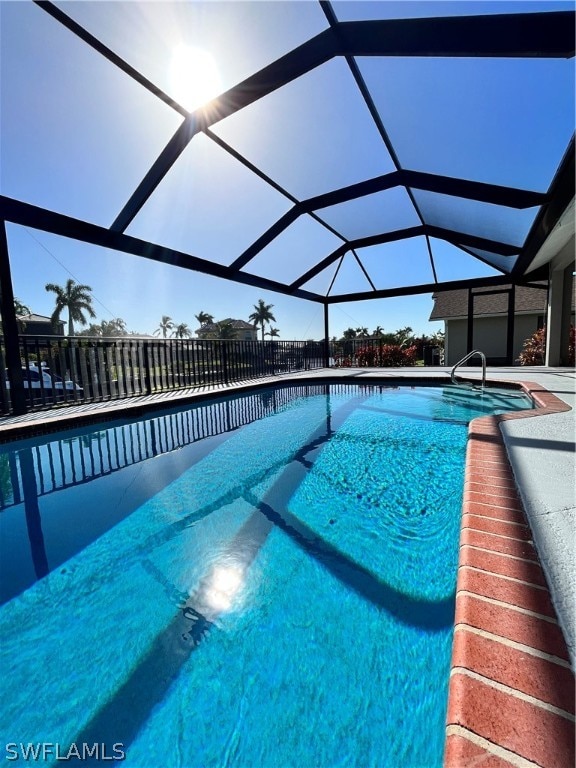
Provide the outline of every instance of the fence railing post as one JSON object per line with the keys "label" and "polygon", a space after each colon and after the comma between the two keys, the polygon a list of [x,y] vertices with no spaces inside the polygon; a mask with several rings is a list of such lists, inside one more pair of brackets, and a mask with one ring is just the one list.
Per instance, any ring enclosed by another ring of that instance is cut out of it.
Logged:
{"label": "fence railing post", "polygon": [[143,349],[144,371],[144,383],[145,393],[148,395],[152,394],[151,376],[150,363],[150,346],[148,342],[144,340]]}
{"label": "fence railing post", "polygon": [[229,383],[228,364],[228,342],[225,340],[221,341],[222,346],[221,351],[221,357],[223,372],[223,381],[226,385]]}

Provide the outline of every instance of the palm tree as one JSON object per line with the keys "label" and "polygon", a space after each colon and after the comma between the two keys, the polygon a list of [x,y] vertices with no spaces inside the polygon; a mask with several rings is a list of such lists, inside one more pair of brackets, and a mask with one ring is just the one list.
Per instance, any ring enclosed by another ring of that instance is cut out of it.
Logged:
{"label": "palm tree", "polygon": [[211,323],[214,321],[213,315],[200,311],[195,317],[201,326]]}
{"label": "palm tree", "polygon": [[31,311],[29,307],[21,302],[17,297],[14,297],[14,308],[16,316],[27,315],[31,314]]}
{"label": "palm tree", "polygon": [[224,320],[217,323],[217,333],[216,338],[221,340],[234,339],[236,338],[236,331],[231,320]]}
{"label": "palm tree", "polygon": [[128,334],[126,321],[119,317],[118,317],[108,321],[102,320],[101,327],[102,336],[107,337],[123,336]]}
{"label": "palm tree", "polygon": [[74,336],[74,328],[73,323],[78,322],[84,325],[87,321],[85,315],[86,312],[91,318],[97,317],[91,304],[93,300],[90,294],[92,290],[90,286],[78,284],[73,279],[68,279],[64,287],[52,283],[46,284],[45,289],[56,294],[56,306],[51,318],[52,327],[55,328],[60,319],[61,314],[63,309],[68,308],[68,336]]}
{"label": "palm tree", "polygon": [[186,323],[181,323],[176,325],[172,336],[179,339],[190,338],[193,334],[189,327]]}
{"label": "palm tree", "polygon": [[174,323],[171,317],[167,316],[162,316],[159,326],[154,332],[154,335],[158,335],[161,333],[164,339],[166,339],[169,331],[174,327]]}
{"label": "palm tree", "polygon": [[384,329],[382,326],[378,325],[374,330],[372,335],[376,337],[382,337],[383,335]]}
{"label": "palm tree", "polygon": [[350,327],[344,331],[343,336],[344,339],[349,340],[355,338],[357,334],[356,330]]}
{"label": "palm tree", "polygon": [[369,335],[368,328],[366,327],[359,327],[356,329],[357,335],[358,337],[363,338],[367,337]]}
{"label": "palm tree", "polygon": [[270,330],[264,335],[267,335],[271,337],[279,337],[280,333],[278,328],[272,327],[270,327]]}
{"label": "palm tree", "polygon": [[276,319],[270,310],[275,306],[271,304],[266,305],[263,299],[259,299],[258,304],[254,306],[255,311],[250,315],[248,319],[253,322],[254,325],[260,325],[262,333],[262,341],[264,341],[265,324],[276,320]]}
{"label": "palm tree", "polygon": [[[14,310],[17,320],[18,333],[24,333],[26,326],[26,322],[21,319],[21,316],[30,315],[31,311],[29,307],[21,302],[17,297],[14,297]],[[3,333],[3,328],[2,323],[0,320],[0,333]]]}
{"label": "palm tree", "polygon": [[396,342],[401,348],[408,345],[412,338],[413,329],[408,326],[399,329],[395,332]]}

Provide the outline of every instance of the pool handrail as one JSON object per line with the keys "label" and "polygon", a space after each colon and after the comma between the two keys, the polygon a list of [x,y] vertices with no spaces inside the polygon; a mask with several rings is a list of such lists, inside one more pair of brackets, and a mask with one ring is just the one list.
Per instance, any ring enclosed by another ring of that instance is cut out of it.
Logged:
{"label": "pool handrail", "polygon": [[459,383],[455,376],[455,372],[458,367],[462,365],[466,362],[472,357],[476,355],[480,356],[482,363],[482,390],[485,386],[486,374],[486,356],[482,351],[475,349],[470,352],[466,355],[453,366],[451,370],[451,378],[452,384],[456,385]]}

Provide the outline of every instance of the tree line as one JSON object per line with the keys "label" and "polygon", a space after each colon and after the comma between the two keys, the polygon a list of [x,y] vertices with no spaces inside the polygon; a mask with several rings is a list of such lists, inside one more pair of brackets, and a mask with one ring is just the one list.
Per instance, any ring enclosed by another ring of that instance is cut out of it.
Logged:
{"label": "tree line", "polygon": [[[99,323],[88,323],[89,319],[97,318],[93,304],[92,287],[78,283],[72,279],[68,279],[63,287],[53,283],[45,284],[45,290],[55,294],[55,307],[50,318],[53,330],[57,329],[63,313],[67,312],[68,336],[87,336],[110,337],[132,335],[142,335],[128,330],[126,322],[120,317],[109,320],[103,320]],[[204,338],[225,339],[237,338],[232,317],[214,322],[214,316],[201,310],[195,317],[201,329],[205,329]],[[247,319],[254,326],[260,329],[262,341],[267,336],[276,337],[280,335],[279,329],[270,324],[277,321],[272,312],[274,304],[267,304],[260,298]],[[169,337],[180,339],[190,338],[195,334],[186,322],[177,323],[169,315],[163,315],[153,334],[165,339]],[[31,309],[15,297],[14,306],[16,315],[20,317],[31,314]],[[76,333],[74,323],[88,327]],[[19,320],[20,330],[25,333],[25,321]]]}
{"label": "tree line", "polygon": [[382,326],[378,325],[370,334],[367,327],[349,328],[344,331],[342,337],[338,340],[342,342],[355,339],[362,340],[375,340],[384,345],[393,345],[405,348],[415,346],[419,348],[425,345],[443,347],[444,343],[444,331],[438,331],[430,336],[423,334],[420,337],[415,335],[412,328],[408,326],[399,329],[393,332],[386,332]]}

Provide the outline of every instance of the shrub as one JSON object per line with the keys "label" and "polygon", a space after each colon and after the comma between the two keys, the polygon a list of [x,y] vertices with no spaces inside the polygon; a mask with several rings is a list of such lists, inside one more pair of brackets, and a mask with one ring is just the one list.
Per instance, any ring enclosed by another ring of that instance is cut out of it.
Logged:
{"label": "shrub", "polygon": [[[538,330],[530,337],[523,342],[523,349],[517,360],[521,365],[543,365],[545,361],[546,345],[546,328],[544,327]],[[568,365],[575,365],[575,328],[571,325],[569,336]]]}
{"label": "shrub", "polygon": [[416,365],[417,355],[417,349],[416,345],[405,348],[395,344],[384,344],[382,345],[367,345],[356,350],[355,358],[351,355],[336,357],[335,362],[336,367],[349,367],[353,366],[364,367],[391,367],[412,366]]}
{"label": "shrub", "polygon": [[522,351],[517,359],[520,365],[543,365],[545,360],[546,330],[544,326],[524,341]]}

